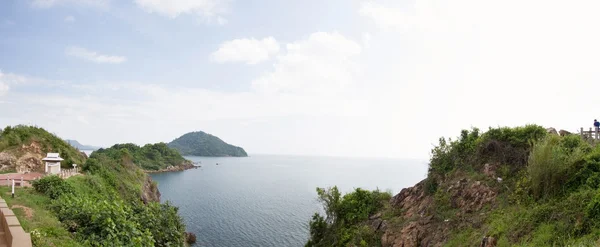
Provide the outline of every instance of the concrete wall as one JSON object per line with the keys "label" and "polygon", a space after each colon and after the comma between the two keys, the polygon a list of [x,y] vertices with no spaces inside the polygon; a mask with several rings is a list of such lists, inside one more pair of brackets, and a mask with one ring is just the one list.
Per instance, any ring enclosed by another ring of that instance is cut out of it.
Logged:
{"label": "concrete wall", "polygon": [[4,236],[9,247],[32,247],[32,245],[30,233],[26,233],[22,227],[19,221],[11,209],[9,209],[4,199],[0,198],[0,226],[4,232]]}

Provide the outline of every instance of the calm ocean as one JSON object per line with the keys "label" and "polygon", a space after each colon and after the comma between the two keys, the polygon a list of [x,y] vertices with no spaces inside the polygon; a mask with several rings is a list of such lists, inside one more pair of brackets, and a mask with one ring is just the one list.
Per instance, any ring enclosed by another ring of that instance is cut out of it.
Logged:
{"label": "calm ocean", "polygon": [[308,222],[314,213],[322,210],[321,205],[317,202],[315,188],[337,185],[342,192],[348,192],[357,187],[371,189],[390,190],[395,194],[403,188],[411,186],[425,177],[427,168],[426,161],[386,159],[378,159],[257,155],[251,157],[239,158],[185,157],[190,160],[201,163],[201,168],[179,172],[152,174],[153,179],[158,182],[162,201],[170,201],[179,208],[188,230],[197,236],[197,246],[222,246],[233,247],[266,246],[280,247],[285,246],[303,246],[308,237]]}

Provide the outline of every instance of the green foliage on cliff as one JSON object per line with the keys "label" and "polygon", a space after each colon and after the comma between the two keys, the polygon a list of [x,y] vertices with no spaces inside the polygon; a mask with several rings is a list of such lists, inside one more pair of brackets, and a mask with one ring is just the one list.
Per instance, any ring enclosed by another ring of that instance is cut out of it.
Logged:
{"label": "green foliage on cliff", "polygon": [[[5,128],[0,135],[0,147],[4,150],[19,152],[32,152],[32,148],[22,149],[21,145],[28,145],[35,141],[45,151],[60,152],[61,156],[71,161],[74,157],[81,158],[77,163],[84,174],[64,179],[54,176],[47,176],[32,183],[33,188],[17,188],[15,198],[6,199],[17,215],[25,230],[31,232],[34,246],[184,246],[185,234],[185,227],[176,207],[168,203],[160,204],[157,186],[140,167],[148,169],[157,169],[171,165],[176,165],[185,161],[178,152],[167,147],[164,143],[140,147],[130,144],[116,145],[112,148],[96,151],[86,160],[84,156],[78,157],[79,153],[64,141],[40,128],[21,126]],[[28,215],[27,211],[20,208],[33,209],[33,216]]]}
{"label": "green foliage on cliff", "polygon": [[128,144],[117,144],[105,149],[100,149],[92,153],[92,158],[96,155],[104,154],[110,157],[115,158],[121,157],[123,150],[125,150],[131,158],[133,163],[146,170],[158,170],[166,168],[169,166],[177,166],[189,162],[184,158],[175,150],[168,147],[165,143],[147,144],[141,147],[130,143]]}
{"label": "green foliage on cliff", "polygon": [[162,204],[156,201],[158,195],[148,195],[157,192],[156,185],[149,180],[147,175],[133,163],[133,158],[127,149],[123,148],[116,152],[104,152],[94,153],[82,167],[86,176],[77,176],[64,180],[56,176],[48,176],[34,182],[33,186],[38,192],[46,195],[54,200],[49,208],[68,231],[73,233],[77,241],[85,246],[184,246],[184,239],[185,227],[181,218],[178,214],[178,209],[168,203]]}
{"label": "green foliage on cliff", "polygon": [[369,216],[380,210],[387,201],[391,198],[391,193],[376,191],[369,191],[358,188],[352,192],[342,196],[337,187],[327,189],[321,188],[317,188],[317,192],[319,200],[323,205],[325,213],[325,217],[317,213],[314,214],[312,219],[309,224],[310,230],[310,238],[306,245],[307,247],[332,246],[367,246],[371,246],[378,243],[378,237],[372,229],[367,225],[361,223],[369,218]]}
{"label": "green foliage on cliff", "polygon": [[[489,236],[496,240],[497,246],[597,246],[600,238],[600,195],[600,146],[594,146],[577,135],[558,136],[546,134],[546,130],[539,126],[532,125],[523,127],[491,129],[482,135],[478,130],[464,131],[456,141],[441,139],[439,145],[433,149],[429,172],[425,185],[429,194],[436,199],[445,194],[448,188],[444,181],[454,181],[468,179],[484,183],[498,193],[494,202],[478,211],[456,218],[447,212],[454,212],[461,209],[435,201],[435,216],[447,214],[437,220],[448,219],[455,222],[452,232],[444,244],[448,246],[475,246],[480,244],[483,236]],[[497,176],[502,178],[501,182],[484,174],[484,164],[490,164],[498,168],[495,172]],[[445,198],[450,202],[458,198]],[[476,221],[482,224],[467,224]]]}
{"label": "green foliage on cliff", "polygon": [[0,152],[5,151],[13,151],[18,152],[22,145],[29,145],[34,142],[39,144],[41,151],[45,153],[52,152],[60,153],[60,156],[64,159],[61,163],[62,167],[67,168],[72,166],[72,164],[83,164],[85,161],[85,156],[76,149],[63,140],[41,128],[30,126],[18,125],[16,126],[8,126],[0,131]]}
{"label": "green foliage on cliff", "polygon": [[[415,205],[426,201],[426,207],[419,207],[419,215],[399,213],[400,207],[396,208],[387,202],[370,213],[380,212],[386,220],[386,230],[397,240],[402,234],[402,239],[414,239],[414,245],[467,246],[480,246],[483,236],[490,237],[496,246],[598,246],[600,235],[600,166],[600,146],[594,145],[577,135],[560,136],[547,134],[544,128],[534,125],[524,127],[491,129],[484,133],[477,129],[463,130],[457,139],[440,138],[440,144],[433,149],[427,178],[423,183],[404,198],[413,211]],[[348,219],[343,212],[360,212],[367,204],[350,204],[350,208],[338,206],[344,201],[337,190],[318,190],[319,197],[324,204],[326,216],[315,214],[310,223],[310,239],[307,246],[380,246],[382,231],[376,231],[371,227],[360,228],[372,222],[359,213],[359,217]],[[471,206],[481,202],[481,192],[493,190],[492,202],[483,204],[480,208]],[[459,205],[471,208],[467,211]],[[461,182],[468,187],[460,187]]]}
{"label": "green foliage on cliff", "polygon": [[177,150],[183,155],[202,156],[222,156],[245,157],[248,155],[243,148],[231,145],[226,143],[217,137],[201,131],[197,132],[190,132],[174,140],[168,144],[168,146]]}

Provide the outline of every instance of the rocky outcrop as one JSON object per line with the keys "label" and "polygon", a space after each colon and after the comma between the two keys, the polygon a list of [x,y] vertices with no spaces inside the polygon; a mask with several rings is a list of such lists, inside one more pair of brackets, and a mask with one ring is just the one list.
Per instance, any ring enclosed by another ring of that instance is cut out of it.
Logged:
{"label": "rocky outcrop", "polygon": [[160,202],[160,198],[161,194],[160,193],[157,185],[152,179],[150,176],[146,176],[142,189],[142,193],[141,197],[142,201],[146,204],[149,202]]}
{"label": "rocky outcrop", "polygon": [[556,129],[552,127],[546,129],[547,133],[551,134],[558,135],[558,133]]}
{"label": "rocky outcrop", "polygon": [[[400,212],[403,223],[392,227],[384,221],[378,222],[374,220],[370,220],[371,227],[384,232],[381,239],[382,246],[406,247],[429,246],[435,247],[444,245],[453,230],[460,227],[475,226],[483,224],[483,217],[478,217],[486,205],[492,205],[496,198],[497,192],[485,183],[467,178],[456,177],[443,182],[438,186],[438,192],[447,195],[449,206],[453,215],[448,218],[442,218],[436,212],[436,201],[433,195],[428,195],[425,190],[425,180],[412,187],[403,189],[400,193],[393,197],[390,202],[393,207]],[[489,172],[492,177],[492,166],[488,165]]]}
{"label": "rocky outcrop", "polygon": [[572,135],[572,133],[568,131],[564,130],[560,130],[559,133],[560,136],[563,136]]}
{"label": "rocky outcrop", "polygon": [[21,145],[19,148],[0,152],[0,171],[14,170],[20,173],[36,172],[40,172],[44,171],[44,164],[42,161],[44,154],[40,146],[37,142],[33,142],[29,145]]}
{"label": "rocky outcrop", "polygon": [[158,170],[144,170],[148,173],[158,173],[169,172],[182,171],[190,169],[196,169],[200,167],[195,165],[191,162],[186,162],[182,164],[177,166],[169,166],[166,168]]}

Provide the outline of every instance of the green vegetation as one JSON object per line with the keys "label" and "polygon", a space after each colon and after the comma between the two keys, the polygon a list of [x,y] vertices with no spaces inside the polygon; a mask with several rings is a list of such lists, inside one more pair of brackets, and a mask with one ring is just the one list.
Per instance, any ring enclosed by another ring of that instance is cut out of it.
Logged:
{"label": "green vegetation", "polygon": [[102,155],[106,155],[112,158],[119,158],[122,154],[122,150],[126,150],[131,158],[133,163],[145,170],[158,170],[166,168],[170,166],[177,166],[189,162],[184,158],[175,150],[169,147],[164,143],[158,143],[156,144],[147,144],[141,147],[134,144],[118,144],[106,149],[100,149],[92,153],[91,157]]}
{"label": "green vegetation", "polygon": [[74,247],[81,246],[66,229],[53,212],[47,207],[52,201],[49,197],[37,192],[32,188],[16,188],[16,198],[11,197],[11,187],[1,186],[0,191],[2,198],[6,200],[19,220],[25,231],[31,233],[32,241],[34,246],[55,246]]}
{"label": "green vegetation", "polygon": [[168,146],[177,150],[183,155],[202,156],[214,156],[218,157],[222,156],[247,157],[247,154],[243,148],[231,145],[226,143],[217,137],[201,131],[196,132],[190,132],[174,140],[168,144]]}
{"label": "green vegetation", "polygon": [[[124,144],[95,152],[86,160],[84,156],[78,161],[84,174],[64,179],[54,176],[47,176],[32,183],[33,188],[17,188],[16,198],[11,198],[7,187],[0,188],[3,197],[14,211],[26,231],[30,232],[35,246],[184,246],[186,238],[185,227],[176,207],[168,203],[160,204],[157,186],[140,167],[152,168],[161,163],[174,164],[185,161],[177,152],[169,148],[164,144],[148,145],[141,148],[134,145]],[[13,128],[5,128],[0,138],[0,146],[5,150],[16,150],[20,152],[32,152],[31,149],[18,149],[22,146],[35,142],[42,148],[59,152],[64,157],[63,153],[78,153],[75,149],[60,139],[39,128],[20,126]],[[135,162],[143,164],[139,166]]]}
{"label": "green vegetation", "polygon": [[13,127],[9,126],[0,131],[0,152],[5,151],[14,152],[20,156],[25,152],[22,147],[24,144],[28,146],[34,144],[39,145],[40,151],[44,154],[50,152],[57,152],[64,159],[61,163],[62,168],[70,168],[74,164],[82,164],[85,160],[85,156],[66,142],[53,134],[48,132],[42,128],[30,126],[18,125]]}
{"label": "green vegetation", "polygon": [[53,200],[48,209],[55,214],[64,227],[73,234],[78,243],[85,246],[184,246],[185,228],[178,213],[178,209],[168,203],[164,204],[147,199],[145,204],[142,199],[146,193],[151,193],[156,190],[143,191],[143,186],[148,182],[147,175],[132,163],[132,157],[127,149],[121,149],[120,153],[94,153],[82,167],[87,175],[74,177],[64,180],[56,176],[48,176],[34,182],[33,186],[35,190]]}
{"label": "green vegetation", "polygon": [[373,191],[369,191],[358,188],[352,192],[342,196],[337,187],[333,187],[328,189],[317,188],[317,193],[325,211],[325,218],[316,212],[309,224],[310,228],[310,239],[305,246],[366,246],[367,242],[371,246],[379,242],[379,236],[367,225],[363,223],[371,215],[378,211],[391,198],[391,194],[387,192]]}
{"label": "green vegetation", "polygon": [[[433,149],[428,174],[422,188],[431,204],[421,212],[432,217],[427,230],[432,232],[429,236],[444,234],[441,238],[433,238],[447,246],[479,246],[484,235],[492,237],[498,246],[598,246],[600,242],[600,157],[600,148],[576,135],[559,136],[547,134],[544,128],[534,125],[512,128],[495,128],[483,133],[477,129],[463,130],[457,139],[440,139],[439,145]],[[346,203],[337,190],[320,190],[318,194],[325,207],[326,217],[316,214],[310,222],[310,239],[307,246],[379,246],[383,232],[361,227],[368,226],[369,221],[362,212],[380,212],[387,223],[387,229],[398,231],[409,222],[419,220],[415,218],[405,218],[402,212],[386,203],[372,211],[362,203],[345,204],[350,208],[338,205]],[[455,204],[460,200],[472,200],[473,198],[460,198],[463,189],[456,187],[459,181],[472,185],[476,181],[496,193],[492,202],[473,212],[464,210]],[[488,167],[493,167],[493,175],[483,173]],[[354,217],[346,212],[361,212],[359,217]],[[446,229],[445,233],[437,231],[440,227]]]}

